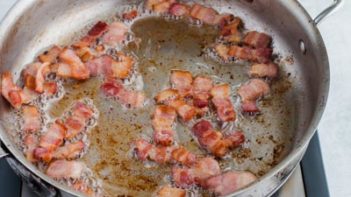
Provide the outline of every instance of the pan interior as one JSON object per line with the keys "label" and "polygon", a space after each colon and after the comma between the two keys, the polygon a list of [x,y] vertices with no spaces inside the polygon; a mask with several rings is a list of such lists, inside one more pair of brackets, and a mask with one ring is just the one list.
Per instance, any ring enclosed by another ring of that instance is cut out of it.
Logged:
{"label": "pan interior", "polygon": [[[130,145],[132,141],[140,137],[151,137],[152,131],[150,123],[150,115],[153,110],[153,103],[152,99],[155,94],[169,85],[169,74],[171,69],[183,69],[191,71],[195,75],[210,75],[218,82],[225,82],[231,84],[233,92],[242,83],[248,80],[247,73],[249,65],[233,63],[229,64],[222,64],[212,60],[204,55],[203,48],[208,44],[213,42],[216,36],[215,30],[209,27],[190,26],[182,21],[172,21],[152,17],[138,20],[132,27],[135,36],[141,38],[140,48],[130,45],[125,50],[136,57],[138,62],[137,67],[140,74],[132,83],[136,83],[143,87],[149,101],[144,109],[136,110],[127,110],[114,101],[103,97],[99,89],[102,80],[97,78],[84,82],[69,82],[64,85],[67,93],[61,100],[52,104],[49,111],[52,118],[60,116],[63,112],[74,100],[85,97],[92,98],[100,113],[98,124],[89,134],[90,144],[89,152],[81,159],[86,162],[96,176],[102,180],[103,186],[108,195],[124,194],[134,196],[142,196],[149,195],[158,186],[169,180],[169,167],[161,167],[150,164],[145,168],[144,164],[131,158]],[[247,14],[253,9],[247,4],[239,1],[230,6],[223,7],[216,5],[225,11],[230,11],[243,18],[248,28],[267,32],[273,36],[275,52],[280,58],[280,79],[273,83],[271,95],[262,101],[259,106],[262,110],[262,114],[254,117],[244,116],[239,116],[236,125],[244,131],[248,140],[243,147],[234,151],[230,157],[220,161],[222,169],[230,169],[249,170],[259,176],[266,173],[291,151],[298,140],[297,136],[304,135],[297,128],[301,123],[297,118],[302,106],[299,94],[305,90],[301,84],[305,83],[296,58],[292,56],[294,50],[286,43],[289,39],[265,22],[265,18]],[[13,64],[12,70],[18,75],[22,66],[32,61],[36,54],[42,51],[52,43],[66,44],[79,36],[84,26],[91,24],[96,20],[105,18],[126,7],[116,5],[127,2],[104,1],[103,3],[95,1],[80,1],[81,5],[73,4],[69,1],[65,1],[61,4],[49,3],[34,8],[42,11],[29,18],[21,19],[19,24],[26,24],[8,40],[13,41],[13,46],[2,51],[4,55],[0,61],[7,66],[2,66],[0,70],[7,70]],[[191,150],[200,154],[204,153],[195,143],[192,139],[188,128],[178,123],[177,133],[179,142]],[[2,114],[2,123],[14,140],[18,142],[13,125]],[[54,11],[55,16],[48,19],[37,20],[40,14],[46,14],[45,9],[56,7],[62,12]],[[64,22],[70,19],[75,20],[80,16],[82,20],[69,27]],[[39,30],[29,30],[31,24],[41,28],[45,27],[45,31]],[[1,110],[6,111],[10,110],[4,101]],[[232,95],[238,110],[238,97]],[[58,28],[53,26],[63,26],[62,31],[52,32]],[[29,39],[25,42],[21,42],[21,34]],[[72,11],[81,7],[80,14]],[[119,7],[113,10],[109,7]],[[82,17],[88,13],[89,17]],[[259,4],[254,4],[253,8]]]}

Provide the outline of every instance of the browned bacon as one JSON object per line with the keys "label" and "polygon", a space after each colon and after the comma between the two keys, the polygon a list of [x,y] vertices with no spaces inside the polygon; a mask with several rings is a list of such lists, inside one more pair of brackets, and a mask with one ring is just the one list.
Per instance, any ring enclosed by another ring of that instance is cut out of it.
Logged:
{"label": "browned bacon", "polygon": [[172,101],[177,100],[181,97],[180,96],[178,92],[178,90],[172,89],[166,89],[164,90],[163,90],[156,95],[155,98],[156,103],[160,104],[164,104],[169,105]]}
{"label": "browned bacon", "polygon": [[63,146],[58,148],[53,154],[53,158],[56,159],[68,159],[66,160],[76,159],[83,150],[85,145],[83,141],[77,141],[77,142],[66,144]]}
{"label": "browned bacon", "polygon": [[230,86],[227,84],[223,84],[221,85],[217,85],[215,86],[211,89],[212,101],[216,108],[219,119],[224,122],[230,121],[234,121],[236,117],[236,115],[233,104],[231,103],[230,96]]}
{"label": "browned bacon", "polygon": [[238,89],[238,93],[241,97],[242,109],[245,112],[259,112],[259,110],[256,105],[257,100],[261,97],[269,93],[270,89],[268,84],[264,81],[260,79],[251,79],[248,83],[244,84]]}
{"label": "browned bacon", "polygon": [[204,183],[205,188],[209,189],[210,191],[215,193],[216,195],[223,196],[227,195],[247,186],[258,179],[252,173],[245,171],[229,171],[219,175],[215,176],[208,179],[207,179],[205,185]]}
{"label": "browned bacon", "polygon": [[56,82],[44,82],[43,87],[45,94],[49,96],[56,94],[58,90],[58,86]]}
{"label": "browned bacon", "polygon": [[24,143],[25,147],[26,148],[24,152],[27,160],[29,160],[31,162],[35,162],[38,160],[35,158],[34,151],[38,144],[38,140],[36,136],[35,135],[31,133],[32,134],[27,134],[24,139]]}
{"label": "browned bacon", "polygon": [[205,120],[201,120],[193,126],[192,131],[193,133],[197,138],[200,145],[213,154],[218,157],[221,157],[225,155],[229,150],[229,149],[234,148],[240,145],[244,142],[245,138],[243,132],[239,131],[236,131],[231,134],[224,137],[221,132],[215,131],[210,122],[209,122]]}
{"label": "browned bacon", "polygon": [[104,43],[113,46],[115,46],[122,43],[126,38],[126,34],[128,31],[128,27],[124,24],[120,22],[115,22],[111,24],[110,23],[109,29],[103,37],[103,39],[102,37]]}
{"label": "browned bacon", "polygon": [[266,64],[253,64],[249,72],[250,77],[265,78],[276,78],[278,75],[279,69],[278,71],[278,66],[274,63],[268,63]]}
{"label": "browned bacon", "polygon": [[181,3],[174,3],[174,5],[173,3],[169,9],[170,14],[177,16],[188,16],[190,14],[190,10],[188,6],[188,5]]}
{"label": "browned bacon", "polygon": [[108,24],[102,21],[98,21],[89,31],[88,34],[81,39],[77,42],[73,44],[73,47],[77,48],[81,48],[88,47],[98,38],[102,36],[108,29],[109,28]]}
{"label": "browned bacon", "polygon": [[234,17],[228,24],[224,25],[221,29],[220,35],[222,35],[225,41],[233,43],[240,43],[241,41],[241,34],[240,29],[243,25],[243,24],[240,18],[236,17]]}
{"label": "browned bacon", "polygon": [[182,189],[169,186],[170,185],[168,185],[161,187],[157,192],[157,197],[185,197],[186,195],[186,191]]}
{"label": "browned bacon", "polygon": [[223,44],[217,44],[214,48],[218,56],[225,61],[228,61],[229,59],[229,47]]}
{"label": "browned bacon", "polygon": [[219,165],[217,161],[210,157],[206,157],[204,158],[199,159],[190,167],[174,167],[172,170],[172,176],[176,186],[183,188],[187,188],[190,187],[195,184],[198,185],[203,185],[207,179],[213,176],[221,174],[220,173],[220,169]]}
{"label": "browned bacon", "polygon": [[55,63],[57,62],[57,58],[60,53],[62,49],[59,47],[55,45],[54,46],[47,51],[46,51],[42,54],[38,56],[39,61],[43,63],[51,63],[49,64]]}
{"label": "browned bacon", "polygon": [[193,164],[196,160],[196,155],[193,154],[180,145],[180,147],[172,146],[156,146],[151,144],[145,140],[141,139],[139,140],[138,140],[134,143],[135,147],[135,151],[138,158],[139,159],[143,161],[148,160],[150,160],[160,164],[169,163],[178,163],[189,166]]}
{"label": "browned bacon", "polygon": [[51,177],[55,179],[67,179],[71,178],[73,179],[77,179],[81,177],[83,173],[86,168],[86,166],[83,162],[77,161],[57,160],[51,163],[50,163],[46,171],[46,174]]}
{"label": "browned bacon", "polygon": [[171,78],[170,76],[171,83],[174,89],[178,90],[178,93],[183,97],[191,96],[192,94],[192,87],[193,79],[192,75],[189,71],[177,70],[172,70],[171,73]]}
{"label": "browned bacon", "polygon": [[66,48],[60,53],[59,57],[60,63],[58,64],[57,75],[64,78],[71,78],[79,80],[84,80],[89,78],[90,74],[89,70],[84,64],[74,51],[71,49]]}
{"label": "browned bacon", "polygon": [[65,136],[66,139],[72,139],[84,130],[88,121],[88,120],[92,118],[94,112],[92,108],[80,101],[75,103],[71,110],[70,116],[68,116],[64,122],[64,124],[67,129]]}
{"label": "browned bacon", "polygon": [[37,107],[29,105],[27,106],[23,106],[23,112],[22,116],[24,121],[23,123],[23,127],[22,127],[25,132],[34,132],[38,131],[41,127],[41,116],[39,111]]}
{"label": "browned bacon", "polygon": [[138,13],[138,11],[134,9],[133,10],[126,12],[122,14],[122,18],[126,20],[132,20],[137,17]]}
{"label": "browned bacon", "polygon": [[145,5],[146,9],[153,11],[157,13],[167,13],[172,4],[176,2],[176,0],[146,0]]}
{"label": "browned bacon", "polygon": [[101,88],[105,95],[117,98],[117,100],[123,104],[128,106],[131,107],[136,107],[134,108],[142,107],[144,103],[145,97],[143,93],[138,91],[134,91],[125,89],[122,84],[116,81],[106,81],[101,87]]}
{"label": "browned bacon", "polygon": [[256,31],[252,31],[247,33],[246,33],[243,39],[243,42],[244,44],[254,48],[268,48],[272,41],[272,38],[268,35],[264,33],[261,33]]}
{"label": "browned bacon", "polygon": [[29,64],[23,72],[23,76],[25,85],[26,87],[39,93],[43,93],[44,91],[45,78],[46,76],[50,71],[50,66],[49,68],[50,63],[46,62],[45,63],[41,63],[37,62],[38,63]]}
{"label": "browned bacon", "polygon": [[28,103],[30,99],[24,92],[24,91],[13,82],[12,74],[9,72],[4,72],[1,76],[1,92],[3,96],[14,108],[18,108],[23,104]]}
{"label": "browned bacon", "polygon": [[203,108],[208,107],[210,95],[210,90],[211,90],[213,86],[213,82],[211,78],[201,76],[197,76],[194,80],[193,85],[193,105],[199,108]]}
{"label": "browned bacon", "polygon": [[172,129],[176,116],[176,111],[172,107],[165,105],[157,105],[152,118],[152,124],[154,131],[154,141],[159,144],[161,144],[167,146],[172,144],[174,140],[174,135],[175,131]]}
{"label": "browned bacon", "polygon": [[212,8],[209,8],[196,3],[191,7],[190,12],[190,16],[203,22],[206,24],[212,25],[216,25],[218,22],[217,18],[218,14],[217,11]]}
{"label": "browned bacon", "polygon": [[261,63],[267,63],[269,62],[272,55],[272,49],[270,48],[264,48],[252,49],[248,47],[242,47],[234,45],[229,47],[228,55],[233,58],[243,60],[251,61]]}

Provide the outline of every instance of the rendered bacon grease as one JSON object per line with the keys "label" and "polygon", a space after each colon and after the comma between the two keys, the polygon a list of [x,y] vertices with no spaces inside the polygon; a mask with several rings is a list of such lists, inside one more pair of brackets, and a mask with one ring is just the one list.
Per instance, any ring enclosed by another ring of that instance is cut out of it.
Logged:
{"label": "rendered bacon grease", "polygon": [[[225,63],[236,61],[249,62],[251,66],[247,73],[251,80],[242,83],[239,88],[233,88],[229,84],[217,82],[212,76],[194,75],[191,71],[175,69],[169,71],[169,83],[165,89],[160,89],[152,103],[155,107],[150,119],[153,131],[152,139],[137,138],[132,145],[135,158],[143,162],[150,162],[156,165],[168,165],[171,169],[169,182],[158,189],[153,195],[164,197],[182,197],[190,195],[191,191],[201,188],[219,196],[229,194],[249,185],[256,180],[256,176],[247,171],[221,169],[219,161],[245,142],[245,132],[238,128],[227,132],[221,131],[217,125],[231,124],[237,121],[237,114],[252,115],[261,111],[257,105],[260,99],[269,94],[271,82],[278,77],[279,71],[278,65],[273,62],[272,38],[264,32],[246,31],[242,20],[230,14],[222,14],[211,8],[195,3],[186,4],[175,0],[145,0],[144,9],[162,16],[172,16],[218,28],[218,40],[207,47],[215,60]],[[54,102],[62,98],[63,91],[62,84],[71,81],[86,81],[96,77],[103,81],[99,90],[104,96],[122,105],[127,110],[143,108],[147,99],[143,90],[130,86],[127,82],[137,75],[138,58],[122,49],[129,42],[133,42],[138,46],[138,38],[130,38],[130,28],[125,22],[134,22],[138,17],[144,15],[137,9],[131,9],[121,14],[123,21],[116,21],[109,24],[103,21],[97,22],[84,37],[68,46],[53,46],[38,57],[22,71],[20,78],[21,83],[15,83],[12,74],[6,71],[1,74],[1,93],[13,108],[19,111],[22,118],[20,126],[23,143],[23,152],[27,159],[35,164],[49,176],[60,181],[65,181],[69,186],[90,196],[101,196],[101,189],[87,166],[81,159],[89,148],[87,133],[96,125],[99,111],[90,98],[74,101],[61,117],[47,120],[45,102]],[[194,153],[178,142],[177,125],[185,126],[201,150],[203,154]],[[240,97],[240,105],[235,105],[233,95]]]}

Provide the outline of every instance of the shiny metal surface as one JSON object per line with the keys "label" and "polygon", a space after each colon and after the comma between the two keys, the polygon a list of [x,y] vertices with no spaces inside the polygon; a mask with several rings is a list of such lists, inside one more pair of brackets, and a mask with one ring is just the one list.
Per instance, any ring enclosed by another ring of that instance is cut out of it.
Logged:
{"label": "shiny metal surface", "polygon": [[[228,11],[232,11],[228,6],[235,8],[232,12],[241,17],[247,22],[247,27],[260,30],[264,30],[271,33],[275,40],[274,47],[283,56],[292,56],[294,60],[293,64],[286,67],[286,71],[291,73],[294,80],[291,96],[292,102],[296,103],[296,110],[298,115],[296,119],[296,133],[293,142],[293,148],[283,161],[262,177],[254,184],[233,194],[232,196],[269,196],[283,184],[301,159],[310,139],[314,132],[323,112],[328,94],[329,82],[329,68],[327,54],[323,41],[315,24],[311,18],[298,2],[293,0],[257,0],[252,3],[245,1],[200,1],[206,4]],[[82,0],[74,1],[65,0],[59,1],[41,1],[27,0],[18,2],[2,23],[0,29],[0,71],[11,70],[18,77],[20,71],[24,65],[32,61],[33,57],[48,46],[54,43],[68,43],[67,34],[73,35],[88,24],[106,16],[114,14],[117,7],[138,1],[116,1],[110,0],[102,1],[94,0],[86,1]],[[75,195],[79,194],[65,186],[57,183],[38,170],[24,158],[22,154],[13,143],[11,133],[1,125],[0,132],[0,138],[13,155],[32,172],[47,182],[62,190]],[[1,114],[0,120],[8,110],[6,102],[1,102],[0,107]],[[299,42],[303,41],[307,51],[301,54]]]}
{"label": "shiny metal surface", "polygon": [[328,16],[334,12],[338,7],[340,7],[343,1],[341,0],[333,0],[333,1],[332,5],[328,7],[315,17],[314,22],[315,24],[319,24],[321,22]]}

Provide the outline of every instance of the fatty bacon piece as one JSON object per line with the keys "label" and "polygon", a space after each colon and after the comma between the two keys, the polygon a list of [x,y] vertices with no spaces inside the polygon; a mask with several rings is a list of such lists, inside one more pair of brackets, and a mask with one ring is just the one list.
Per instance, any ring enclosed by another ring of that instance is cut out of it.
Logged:
{"label": "fatty bacon piece", "polygon": [[252,31],[247,33],[246,33],[243,39],[243,43],[248,46],[258,49],[259,48],[270,48],[270,45],[272,41],[272,38],[268,35],[264,33],[261,33],[256,31]]}
{"label": "fatty bacon piece", "polygon": [[219,57],[225,61],[229,61],[231,59],[237,59],[246,61],[250,61],[260,63],[269,63],[272,55],[272,49],[270,48],[263,48],[253,49],[246,46],[240,47],[242,46],[237,46],[235,45],[229,46],[222,44],[217,44],[214,48],[217,53]]}
{"label": "fatty bacon piece", "polygon": [[192,166],[188,167],[173,167],[172,172],[172,177],[174,182],[177,187],[186,188],[188,188],[194,185],[197,185],[202,186],[208,178],[221,174],[220,169],[218,162],[214,159],[210,157],[206,157],[204,158],[198,159]]}
{"label": "fatty bacon piece", "polygon": [[139,108],[143,106],[145,100],[145,96],[143,92],[137,91],[127,90],[120,82],[114,81],[106,81],[101,87],[102,90],[105,95],[108,96],[116,98],[119,102],[128,107]]}
{"label": "fatty bacon piece", "polygon": [[3,96],[13,107],[17,109],[21,107],[23,105],[21,104],[26,104],[30,102],[31,98],[29,94],[25,94],[27,93],[24,91],[13,82],[13,78],[11,73],[9,72],[3,72],[1,76],[1,92]]}
{"label": "fatty bacon piece", "polygon": [[82,141],[77,141],[77,142],[65,144],[65,145],[58,148],[53,154],[53,158],[56,159],[65,159],[69,160],[76,159],[82,152],[85,146],[84,142]]}
{"label": "fatty bacon piece", "polygon": [[77,55],[72,49],[65,48],[59,55],[59,60],[58,67],[56,73],[59,76],[65,78],[71,78],[79,80],[84,80],[89,78],[90,77],[90,73],[89,69],[88,69]]}
{"label": "fatty bacon piece", "polygon": [[34,157],[45,162],[50,162],[52,158],[52,154],[57,148],[63,144],[63,142],[66,132],[66,128],[62,123],[61,121],[57,120],[55,122],[50,125],[46,132],[41,135],[39,142],[39,147],[35,148],[34,153]]}
{"label": "fatty bacon piece", "polygon": [[221,85],[217,85],[215,86],[211,89],[212,101],[216,109],[219,119],[224,122],[233,121],[235,120],[236,116],[236,115],[233,104],[231,103],[230,96],[230,86],[227,84],[223,84]]}
{"label": "fatty bacon piece", "polygon": [[45,80],[46,76],[50,71],[50,66],[49,68],[50,63],[49,62],[41,63],[38,62],[36,63],[29,64],[23,72],[22,75],[23,75],[24,83],[25,87],[30,88],[28,89],[34,90],[39,93],[43,93],[45,89]]}
{"label": "fatty bacon piece", "polygon": [[51,177],[55,179],[67,179],[71,178],[72,179],[76,179],[80,178],[87,167],[86,166],[83,162],[77,161],[57,160],[49,164],[49,165],[46,171],[46,174]]}
{"label": "fatty bacon piece", "polygon": [[253,79],[239,87],[238,92],[241,98],[241,105],[243,112],[246,112],[255,113],[260,111],[257,106],[257,100],[270,92],[270,88],[269,86],[266,82],[261,79]]}
{"label": "fatty bacon piece", "polygon": [[108,24],[102,21],[98,21],[89,31],[87,35],[82,38],[77,42],[72,45],[73,47],[78,48],[83,48],[91,46],[91,44],[95,42],[97,38],[101,37],[109,28]]}
{"label": "fatty bacon piece", "polygon": [[23,123],[22,128],[24,132],[28,133],[32,133],[40,130],[42,122],[41,121],[41,115],[37,107],[29,105],[25,105],[27,106],[23,106],[22,111]]}
{"label": "fatty bacon piece", "polygon": [[194,79],[193,84],[193,103],[195,107],[202,108],[207,108],[209,104],[210,95],[210,91],[213,87],[213,82],[211,78],[200,76],[198,76]]}
{"label": "fatty bacon piece", "polygon": [[196,137],[200,145],[207,150],[217,157],[222,157],[231,149],[239,146],[245,141],[245,137],[242,131],[236,131],[227,136],[223,136],[221,132],[215,131],[210,122],[209,122],[205,120],[201,120],[193,126],[192,131],[193,133]]}
{"label": "fatty bacon piece", "polygon": [[218,13],[218,12],[212,8],[209,8],[196,3],[191,7],[190,12],[190,16],[201,21],[205,23],[205,24],[214,25],[218,24],[218,19],[217,21]]}
{"label": "fatty bacon piece", "polygon": [[103,75],[107,78],[110,78],[125,79],[129,77],[133,67],[134,63],[134,62],[133,58],[122,53],[118,53],[117,55],[118,57],[118,61],[114,60],[111,56],[105,55],[92,59],[87,62],[86,63],[87,68],[89,69],[91,77],[92,76]]}
{"label": "fatty bacon piece", "polygon": [[170,106],[174,108],[181,119],[186,122],[190,120],[195,116],[197,112],[195,107],[186,103],[182,97],[181,99],[180,93],[179,95],[178,90],[172,89],[167,89],[157,93],[159,94],[155,97],[156,103],[160,104],[164,104]]}
{"label": "fatty bacon piece", "polygon": [[186,191],[182,189],[169,186],[170,185],[165,185],[167,186],[162,186],[157,192],[156,197],[185,197],[186,195]]}
{"label": "fatty bacon piece", "polygon": [[188,16],[190,13],[190,9],[188,5],[181,3],[173,3],[170,7],[169,9],[169,13],[172,15],[177,16]]}
{"label": "fatty bacon piece", "polygon": [[37,136],[34,133],[30,133],[25,136],[23,141],[25,146],[24,154],[25,154],[27,160],[33,163],[37,161],[36,156],[35,158],[34,151],[36,147],[37,149],[38,142],[39,144]]}
{"label": "fatty bacon piece", "polygon": [[153,137],[155,142],[162,145],[167,146],[171,145],[174,141],[174,138],[175,132],[172,128],[176,118],[176,113],[175,109],[169,106],[165,105],[157,105],[154,112],[152,119],[152,124],[154,131]]}
{"label": "fatty bacon piece", "polygon": [[110,25],[108,31],[103,35],[102,39],[103,43],[111,46],[115,46],[123,43],[127,37],[128,27],[123,23],[119,22],[115,22],[111,24]]}
{"label": "fatty bacon piece", "polygon": [[147,9],[154,12],[159,13],[167,13],[169,10],[172,4],[176,2],[176,0],[146,0],[145,5],[146,9]]}
{"label": "fatty bacon piece", "polygon": [[156,146],[142,139],[139,139],[134,143],[135,147],[135,151],[138,158],[139,159],[143,161],[148,160],[153,161],[160,164],[171,163],[179,163],[183,165],[189,166],[195,163],[196,159],[196,155],[193,154],[183,147],[181,146],[178,147],[174,146]]}
{"label": "fatty bacon piece", "polygon": [[215,176],[208,179],[207,179],[205,185],[204,183],[204,188],[207,189],[212,192],[219,196],[224,196],[232,193],[251,184],[253,182],[257,180],[256,176],[249,172],[245,171],[229,171],[219,175]]}
{"label": "fatty bacon piece", "polygon": [[84,103],[80,101],[78,101],[72,107],[70,115],[65,119],[64,124],[67,129],[67,130],[65,134],[65,139],[71,139],[78,135],[80,133],[84,131],[89,121],[93,116],[94,112],[93,108]]}
{"label": "fatty bacon piece", "polygon": [[46,51],[42,54],[38,56],[38,60],[42,63],[48,63],[53,64],[57,62],[57,58],[60,53],[62,50],[61,48],[55,45],[50,48],[50,49]]}
{"label": "fatty bacon piece", "polygon": [[268,78],[273,79],[278,77],[279,69],[277,64],[273,63],[268,63],[266,64],[253,64],[249,72],[250,77],[259,78]]}
{"label": "fatty bacon piece", "polygon": [[189,71],[177,70],[172,70],[170,80],[173,88],[176,89],[181,97],[187,97],[192,95],[192,87],[193,79],[192,75]]}

